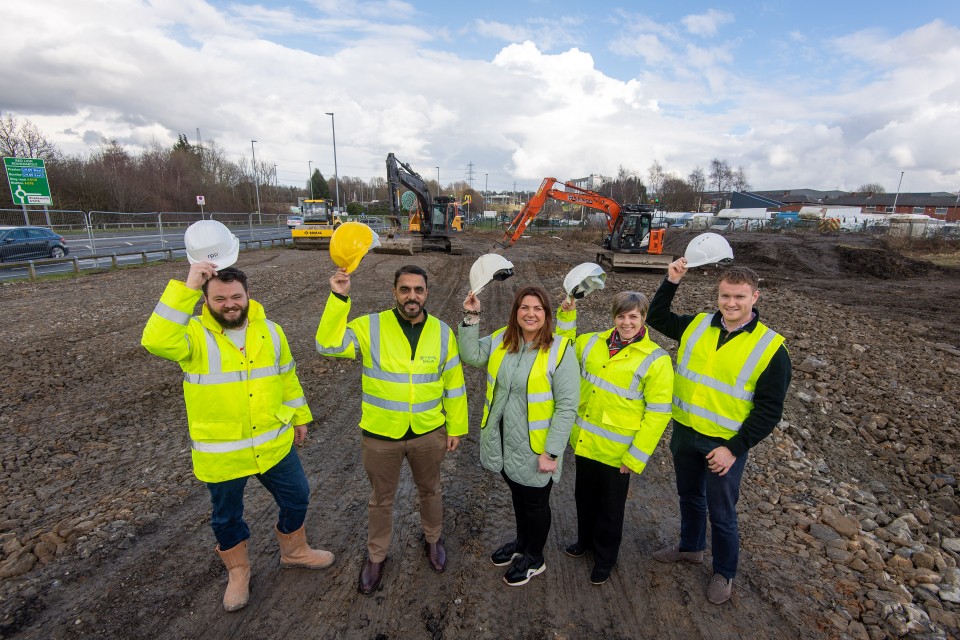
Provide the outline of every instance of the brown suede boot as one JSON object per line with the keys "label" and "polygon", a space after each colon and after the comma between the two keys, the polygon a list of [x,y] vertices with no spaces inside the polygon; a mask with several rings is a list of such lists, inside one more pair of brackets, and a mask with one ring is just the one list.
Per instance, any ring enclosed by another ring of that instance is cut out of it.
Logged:
{"label": "brown suede boot", "polygon": [[229,612],[236,611],[243,608],[248,603],[249,591],[249,582],[251,573],[248,554],[248,545],[246,540],[225,551],[221,551],[218,544],[216,550],[228,570],[228,584],[223,599],[224,609]]}
{"label": "brown suede boot", "polygon": [[281,548],[280,568],[300,568],[319,569],[326,568],[332,565],[334,561],[334,554],[328,551],[311,549],[306,542],[305,527],[301,526],[298,530],[286,535],[275,528],[275,532]]}

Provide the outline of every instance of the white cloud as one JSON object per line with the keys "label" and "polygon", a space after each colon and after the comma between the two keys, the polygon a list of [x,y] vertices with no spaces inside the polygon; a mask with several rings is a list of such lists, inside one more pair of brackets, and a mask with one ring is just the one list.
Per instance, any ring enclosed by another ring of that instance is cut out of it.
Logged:
{"label": "white cloud", "polygon": [[734,15],[726,12],[710,9],[705,14],[690,15],[686,16],[681,19],[681,23],[685,26],[688,32],[697,36],[715,36],[723,25],[728,24],[734,21]]}
{"label": "white cloud", "polygon": [[[688,16],[684,28],[618,13],[618,29],[610,29],[610,50],[638,65],[627,79],[615,78],[598,65],[603,49],[556,45],[583,37],[576,18],[555,20],[552,32],[534,19],[518,27],[491,21],[470,23],[485,37],[509,43],[489,60],[468,58],[454,45],[442,50],[442,34],[418,20],[392,22],[361,18],[333,2],[316,4],[316,15],[293,16],[287,10],[235,5],[223,10],[196,0],[145,3],[49,0],[30,6],[11,4],[0,27],[6,55],[0,60],[0,110],[29,118],[70,153],[91,152],[90,142],[105,137],[136,148],[155,140],[171,145],[179,132],[215,140],[233,157],[248,157],[251,139],[257,139],[257,158],[278,163],[281,177],[305,175],[309,160],[327,176],[333,168],[330,112],[335,112],[339,174],[367,178],[384,175],[383,159],[390,150],[427,177],[440,165],[443,182],[464,178],[467,162],[490,177],[489,188],[535,187],[545,175],[564,179],[598,173],[613,176],[620,165],[643,174],[654,159],[682,176],[716,156],[745,167],[755,188],[832,188],[879,181],[887,186],[906,169],[904,188],[955,190],[960,183],[960,84],[960,30],[939,20],[895,36],[861,32],[824,43],[832,72],[817,76],[752,78],[737,58],[743,43],[733,38],[708,46],[690,34],[711,27]],[[44,32],[58,34],[36,47],[37,32],[16,26],[36,17]],[[376,4],[411,17],[416,10],[408,3]],[[328,44],[316,51],[301,48],[311,38]],[[725,24],[723,16],[713,16],[713,26]]]}

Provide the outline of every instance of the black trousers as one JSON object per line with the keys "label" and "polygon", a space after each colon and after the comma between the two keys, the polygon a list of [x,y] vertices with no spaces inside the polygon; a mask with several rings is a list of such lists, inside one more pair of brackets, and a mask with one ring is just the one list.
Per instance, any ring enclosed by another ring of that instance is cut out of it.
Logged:
{"label": "black trousers", "polygon": [[620,474],[620,469],[582,456],[576,456],[575,500],[577,511],[578,540],[583,547],[592,550],[596,567],[605,571],[612,570],[617,561],[622,535],[626,497],[629,489],[630,474]]}
{"label": "black trousers", "polygon": [[538,561],[543,560],[543,551],[551,525],[551,512],[549,499],[553,484],[552,478],[544,487],[531,487],[519,484],[511,480],[502,470],[502,475],[511,491],[511,496],[515,514],[517,535],[516,536],[518,551],[527,553]]}

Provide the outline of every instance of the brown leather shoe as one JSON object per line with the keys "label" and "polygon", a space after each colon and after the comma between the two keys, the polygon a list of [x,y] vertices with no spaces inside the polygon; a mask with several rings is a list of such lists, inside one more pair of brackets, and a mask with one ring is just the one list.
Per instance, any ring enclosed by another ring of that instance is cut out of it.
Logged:
{"label": "brown leather shoe", "polygon": [[428,558],[430,565],[434,571],[440,573],[445,570],[446,562],[446,553],[442,537],[435,543],[425,542],[425,552]]}
{"label": "brown leather shoe", "polygon": [[370,595],[380,587],[383,575],[384,567],[386,560],[379,562],[373,562],[367,557],[359,576],[358,588],[359,592],[365,595]]}

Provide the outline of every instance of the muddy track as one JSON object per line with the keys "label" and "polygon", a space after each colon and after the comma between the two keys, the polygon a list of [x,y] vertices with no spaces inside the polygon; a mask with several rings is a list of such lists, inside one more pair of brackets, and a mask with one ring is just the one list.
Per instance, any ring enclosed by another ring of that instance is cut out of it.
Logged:
{"label": "muddy track", "polygon": [[[0,287],[0,359],[13,373],[0,381],[0,539],[6,564],[27,548],[40,559],[30,569],[0,581],[0,638],[231,638],[294,637],[386,639],[525,638],[843,638],[836,601],[857,612],[841,580],[853,571],[845,566],[824,578],[825,559],[796,512],[814,519],[838,487],[889,487],[882,505],[934,503],[929,536],[954,536],[950,497],[935,492],[958,471],[953,377],[930,372],[959,369],[949,328],[960,288],[949,278],[927,287],[934,275],[882,283],[862,276],[845,280],[835,240],[749,237],[741,254],[761,270],[768,287],[760,304],[766,319],[787,333],[795,364],[814,354],[829,364],[798,376],[788,401],[787,427],[751,454],[741,505],[743,549],[733,602],[714,608],[704,601],[709,565],[665,566],[652,561],[651,552],[676,538],[679,520],[666,434],[644,474],[632,478],[619,564],[603,587],[589,585],[590,558],[570,559],[561,550],[576,537],[573,456],[567,451],[563,478],[552,494],[553,523],[546,551],[547,571],[522,589],[505,587],[488,554],[514,535],[509,492],[500,478],[479,465],[478,438],[485,373],[465,366],[472,432],[442,464],[448,571],[435,575],[423,556],[416,490],[405,467],[396,503],[394,534],[382,590],[369,597],[356,593],[357,575],[365,555],[368,482],[359,459],[360,364],[315,353],[314,336],[334,268],[326,253],[276,249],[243,253],[239,266],[249,273],[253,295],[286,331],[315,421],[300,454],[313,491],[306,525],[310,541],[337,554],[335,566],[323,571],[279,570],[273,499],[254,480],[248,485],[246,506],[254,577],[250,605],[236,614],[225,614],[219,604],[226,577],[209,528],[209,493],[192,477],[178,366],[150,356],[139,346],[140,331],[168,279],[185,277],[186,263],[165,263],[72,279]],[[418,263],[431,274],[428,310],[455,328],[472,264],[498,237],[467,235],[464,255],[368,256],[353,277],[351,317],[391,307],[390,285],[397,266]],[[523,240],[507,252],[518,275],[482,291],[482,336],[503,325],[518,287],[538,283],[559,303],[563,275],[576,263],[594,259],[593,245],[545,237]],[[618,290],[633,289],[653,295],[660,273],[609,273],[607,288],[580,308],[580,331],[604,329],[609,301]],[[897,312],[883,295],[892,290],[917,305],[918,319],[903,331],[904,350],[882,336]],[[715,304],[711,277],[693,273],[676,298],[680,311],[695,311]],[[905,440],[912,448],[870,444],[860,415],[888,414],[890,441]],[[797,442],[822,470],[812,477],[790,475],[800,459]],[[843,395],[835,380],[847,378],[887,385]],[[917,403],[911,381],[922,377],[934,394]],[[925,474],[931,478],[929,490],[908,483]],[[884,370],[893,360],[901,373]]]}

